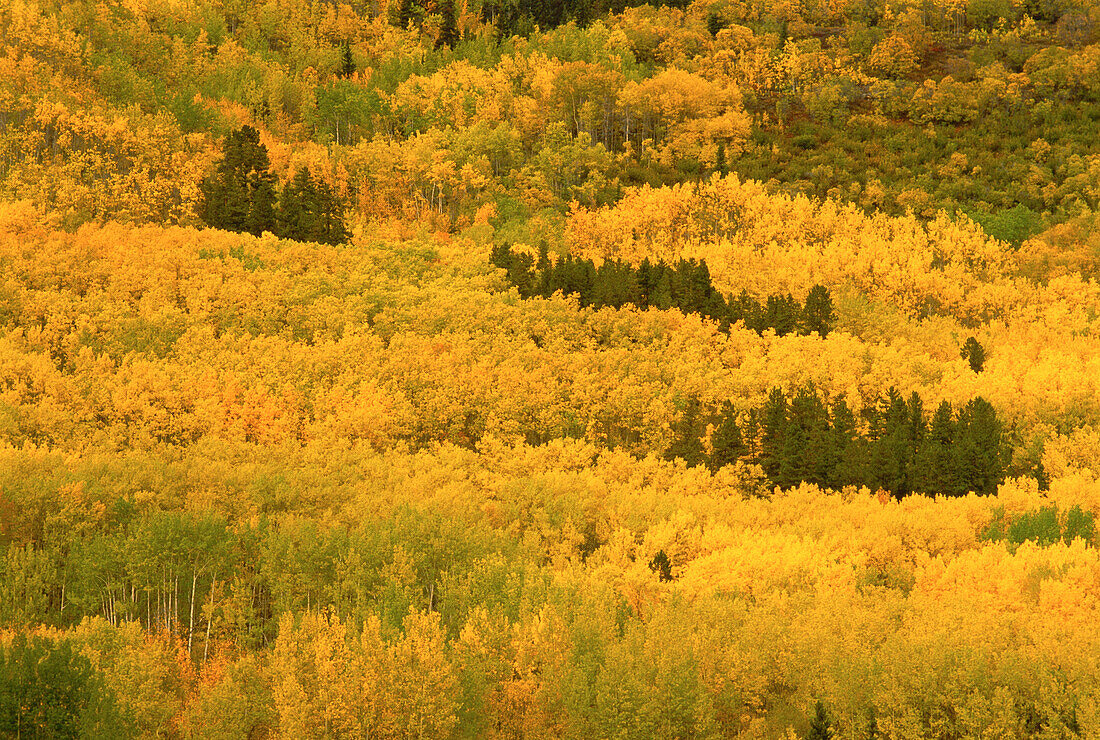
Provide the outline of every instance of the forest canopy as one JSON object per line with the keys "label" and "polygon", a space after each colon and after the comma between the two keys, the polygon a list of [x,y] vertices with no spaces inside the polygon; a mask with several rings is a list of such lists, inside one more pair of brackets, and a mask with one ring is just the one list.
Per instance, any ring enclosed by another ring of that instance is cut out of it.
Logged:
{"label": "forest canopy", "polygon": [[1100,613],[1100,467],[1100,8],[1093,0],[827,3],[381,0],[377,2],[16,1],[0,4],[0,694],[2,737],[284,738],[1034,738],[1100,737]]}

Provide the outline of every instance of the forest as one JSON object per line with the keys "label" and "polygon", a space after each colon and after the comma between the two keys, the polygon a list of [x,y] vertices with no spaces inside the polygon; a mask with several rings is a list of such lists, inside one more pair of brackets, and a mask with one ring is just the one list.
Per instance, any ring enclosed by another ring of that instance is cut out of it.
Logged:
{"label": "forest", "polygon": [[536,0],[10,0],[0,4],[0,738],[670,738],[924,739],[1100,737],[1100,539],[1100,6],[1093,0]]}

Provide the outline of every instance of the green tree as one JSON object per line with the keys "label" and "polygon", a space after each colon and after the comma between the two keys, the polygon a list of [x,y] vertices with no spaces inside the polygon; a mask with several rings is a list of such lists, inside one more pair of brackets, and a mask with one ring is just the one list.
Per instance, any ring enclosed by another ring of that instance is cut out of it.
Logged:
{"label": "green tree", "polygon": [[797,328],[802,311],[797,301],[788,293],[786,296],[778,295],[769,296],[764,311],[764,327],[774,329],[777,335],[782,336],[794,332]]}
{"label": "green tree", "polygon": [[778,480],[783,460],[784,442],[787,424],[788,408],[786,397],[781,389],[776,388],[771,391],[760,413],[760,426],[759,463],[773,483]]}
{"label": "green tree", "polygon": [[214,174],[204,179],[200,185],[201,197],[199,208],[200,216],[206,224],[215,228],[258,235],[275,228],[275,175],[269,171],[270,165],[267,149],[259,140],[259,132],[251,126],[246,126],[229,134],[225,141],[223,157],[218,163]]}
{"label": "green tree", "polygon": [[1094,514],[1084,511],[1079,504],[1075,504],[1066,514],[1062,537],[1067,544],[1073,541],[1073,539],[1079,537],[1091,545],[1095,538],[1095,527]]}
{"label": "green tree", "polygon": [[977,493],[987,495],[996,493],[997,487],[1004,477],[1005,455],[1002,426],[992,406],[981,397],[975,397],[958,413],[956,442],[955,446],[959,477],[961,486],[959,492],[973,491]]}
{"label": "green tree", "polygon": [[128,729],[109,692],[87,658],[73,650],[68,641],[54,643],[44,638],[18,633],[7,647],[0,645],[0,734],[7,737],[52,740],[66,738],[104,738],[129,736]]}
{"label": "green tree", "polygon": [[672,580],[671,569],[671,563],[666,553],[662,549],[652,558],[649,564],[649,568],[658,575],[660,581],[664,582]]}
{"label": "green tree", "polygon": [[914,468],[913,487],[915,491],[931,495],[939,494],[954,495],[966,492],[960,482],[954,446],[956,431],[953,411],[949,402],[944,400],[933,415],[930,428],[919,448]]}
{"label": "green tree", "polygon": [[817,332],[823,339],[831,331],[836,319],[830,291],[822,285],[814,285],[807,296],[802,312],[800,324],[803,333]]}
{"label": "green tree", "polygon": [[398,26],[403,29],[407,29],[413,21],[419,18],[421,9],[417,3],[412,0],[400,0],[398,15]]}
{"label": "green tree", "polygon": [[436,42],[436,47],[439,48],[445,46],[452,48],[459,42],[459,33],[457,25],[454,0],[442,0],[439,6],[439,11],[442,18],[442,22],[438,38]]}
{"label": "green tree", "polygon": [[819,700],[816,704],[814,717],[810,721],[808,740],[829,740],[834,737],[834,732],[832,728],[832,722],[828,715],[823,703]]}
{"label": "green tree", "polygon": [[719,422],[712,435],[711,441],[713,450],[709,460],[708,465],[712,471],[717,471],[723,466],[735,463],[739,458],[747,452],[740,426],[738,425],[735,411],[731,403],[726,402],[723,407]]}
{"label": "green tree", "polygon": [[700,403],[698,397],[692,396],[687,401],[680,419],[673,427],[675,438],[665,454],[666,459],[672,460],[678,458],[683,459],[687,465],[692,466],[700,464],[704,461],[704,452],[701,439],[702,435],[701,424]]}
{"label": "green tree", "polygon": [[277,219],[278,235],[283,238],[332,244],[345,243],[349,237],[344,220],[345,204],[328,183],[314,179],[308,168],[302,168],[296,174],[293,180],[284,187],[280,195]]}
{"label": "green tree", "polygon": [[960,354],[963,359],[967,359],[973,372],[978,373],[982,372],[986,356],[985,350],[975,337],[969,337],[961,348]]}
{"label": "green tree", "polygon": [[356,70],[356,65],[352,53],[350,43],[343,42],[341,52],[341,61],[340,65],[339,76],[343,78],[347,78],[352,76]]}

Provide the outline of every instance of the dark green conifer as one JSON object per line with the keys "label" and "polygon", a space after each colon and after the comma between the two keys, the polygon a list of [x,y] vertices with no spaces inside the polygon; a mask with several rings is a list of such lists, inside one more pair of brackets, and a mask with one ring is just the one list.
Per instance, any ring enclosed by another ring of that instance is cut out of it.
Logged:
{"label": "dark green conifer", "polygon": [[961,349],[960,353],[963,359],[967,359],[973,372],[980,373],[984,368],[984,363],[986,358],[986,354],[984,349],[975,337],[969,337],[966,341]]}
{"label": "dark green conifer", "polygon": [[278,235],[283,238],[332,244],[339,244],[347,241],[349,236],[344,223],[344,205],[331,186],[314,179],[308,168],[301,168],[283,189],[279,199],[277,218]]}
{"label": "dark green conifer", "polygon": [[266,147],[259,140],[259,132],[251,126],[245,126],[225,137],[223,158],[217,163],[215,173],[201,181],[200,190],[202,195],[198,210],[203,221],[210,226],[236,232],[245,232],[257,235],[275,228],[275,176],[270,171],[270,163]]}
{"label": "dark green conifer", "polygon": [[747,451],[738,421],[736,412],[731,403],[727,402],[723,406],[718,423],[711,437],[712,451],[708,464],[712,471],[716,471],[725,466],[737,462]]}
{"label": "dark green conifer", "polygon": [[960,481],[954,448],[955,428],[954,414],[950,404],[945,400],[939,406],[933,416],[929,430],[921,444],[914,467],[913,490],[930,495],[957,495],[965,492]]}
{"label": "dark green conifer", "polygon": [[823,704],[820,700],[816,703],[814,716],[811,720],[808,737],[808,740],[830,740],[835,736],[832,727],[832,722]]}
{"label": "dark green conifer", "polygon": [[660,581],[665,582],[672,580],[671,569],[671,562],[663,549],[658,551],[649,564],[650,569],[657,574]]}
{"label": "dark green conifer", "polygon": [[671,460],[678,458],[683,459],[688,466],[695,466],[704,462],[704,451],[702,443],[702,423],[700,403],[697,397],[691,396],[686,401],[684,410],[680,418],[673,428],[674,436],[673,442],[665,453],[665,458]]}
{"label": "dark green conifer", "polygon": [[788,410],[786,397],[781,389],[775,388],[771,392],[760,413],[760,463],[766,475],[774,482],[778,480],[783,459],[784,443],[787,421]]}
{"label": "dark green conifer", "polygon": [[1002,427],[992,406],[981,397],[976,397],[960,410],[957,423],[956,452],[960,480],[963,488],[984,495],[993,494],[1004,477],[1004,444]]}
{"label": "dark green conifer", "polygon": [[815,285],[808,294],[801,313],[800,328],[805,333],[817,332],[821,337],[825,337],[832,329],[835,322],[835,315],[830,293],[828,289],[820,285]]}
{"label": "dark green conifer", "polygon": [[442,0],[438,8],[442,18],[439,36],[436,42],[436,49],[445,46],[452,48],[459,42],[459,33],[457,24],[454,0]]}
{"label": "dark green conifer", "polygon": [[345,78],[351,77],[356,71],[356,67],[349,42],[343,42],[341,52],[341,60],[339,74],[340,77]]}
{"label": "dark green conifer", "polygon": [[779,295],[769,295],[764,311],[764,327],[774,329],[777,335],[782,336],[794,332],[801,317],[801,307],[795,299],[789,293],[785,296]]}

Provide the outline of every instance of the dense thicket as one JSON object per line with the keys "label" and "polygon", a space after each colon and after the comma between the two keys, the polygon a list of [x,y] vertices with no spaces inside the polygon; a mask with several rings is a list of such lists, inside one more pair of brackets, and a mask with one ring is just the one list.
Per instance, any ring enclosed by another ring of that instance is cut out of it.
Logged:
{"label": "dense thicket", "polygon": [[674,265],[643,259],[637,267],[616,259],[603,260],[598,269],[593,260],[574,257],[570,254],[556,260],[550,258],[545,240],[536,257],[524,252],[513,252],[508,244],[495,245],[489,258],[492,264],[505,270],[509,281],[523,297],[549,297],[558,292],[577,296],[581,306],[621,308],[626,305],[663,310],[674,308],[718,321],[724,332],[739,321],[747,328],[760,333],[770,329],[778,335],[816,333],[823,338],[831,331],[836,318],[829,289],[814,284],[803,303],[789,295],[772,295],[762,304],[744,291],[739,295],[725,297],[714,288],[705,260],[681,259]]}

